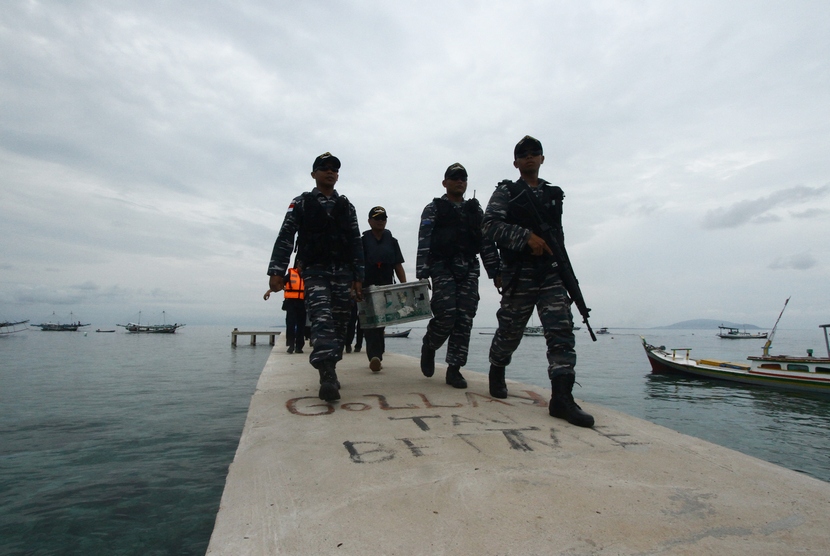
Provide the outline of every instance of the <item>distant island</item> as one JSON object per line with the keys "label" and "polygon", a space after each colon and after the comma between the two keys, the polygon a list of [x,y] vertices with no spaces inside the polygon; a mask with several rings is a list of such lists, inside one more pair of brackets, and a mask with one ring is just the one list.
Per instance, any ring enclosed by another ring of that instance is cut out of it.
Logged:
{"label": "distant island", "polygon": [[743,330],[749,330],[751,329],[760,330],[761,328],[755,325],[746,323],[740,324],[734,323],[727,321],[722,321],[710,319],[694,319],[675,323],[670,325],[653,327],[657,329],[715,329],[721,326],[736,328]]}

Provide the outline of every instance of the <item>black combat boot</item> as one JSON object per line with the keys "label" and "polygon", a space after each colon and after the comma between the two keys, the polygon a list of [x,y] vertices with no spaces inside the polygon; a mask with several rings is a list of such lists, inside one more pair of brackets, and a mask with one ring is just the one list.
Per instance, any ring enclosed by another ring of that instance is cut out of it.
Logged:
{"label": "black combat boot", "polygon": [[319,398],[325,401],[335,401],[340,399],[339,389],[340,387],[335,370],[335,362],[332,360],[326,360],[319,363],[317,367],[320,375],[320,381]]}
{"label": "black combat boot", "polygon": [[446,382],[447,384],[459,389],[463,389],[467,388],[467,383],[461,374],[459,365],[449,365],[447,369],[446,376]]}
{"label": "black combat boot", "polygon": [[431,377],[434,375],[435,367],[434,362],[435,352],[436,351],[428,347],[425,343],[422,346],[421,353],[420,366],[423,374],[427,377]]}
{"label": "black combat boot", "polygon": [[489,392],[492,397],[503,399],[508,397],[508,393],[505,380],[505,367],[496,366],[491,364],[489,372]]}
{"label": "black combat boot", "polygon": [[594,424],[594,418],[589,414],[583,411],[575,401],[572,394],[572,390],[575,380],[575,375],[571,374],[555,376],[551,381],[552,387],[552,397],[549,406],[549,414],[554,417],[565,419],[570,423],[577,426],[591,428]]}

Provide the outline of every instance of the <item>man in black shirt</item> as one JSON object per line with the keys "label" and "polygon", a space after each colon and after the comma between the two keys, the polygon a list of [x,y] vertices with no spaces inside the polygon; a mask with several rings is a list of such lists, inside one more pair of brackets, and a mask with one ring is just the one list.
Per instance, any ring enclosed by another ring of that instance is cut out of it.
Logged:
{"label": "man in black shirt", "polygon": [[[387,214],[384,208],[379,205],[370,210],[368,221],[370,229],[364,232],[362,236],[365,265],[365,278],[362,287],[388,285],[393,284],[395,275],[400,283],[406,282],[405,272],[402,264],[404,260],[398,242],[386,228]],[[363,329],[363,334],[366,341],[366,353],[370,362],[369,367],[374,372],[380,371],[382,367],[381,363],[385,349],[384,334],[385,328]]]}

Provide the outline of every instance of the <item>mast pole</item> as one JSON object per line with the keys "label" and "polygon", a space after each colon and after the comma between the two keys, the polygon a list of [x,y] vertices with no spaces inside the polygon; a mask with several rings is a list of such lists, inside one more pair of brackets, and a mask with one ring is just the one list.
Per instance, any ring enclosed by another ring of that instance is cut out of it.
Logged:
{"label": "mast pole", "polygon": [[772,344],[773,338],[777,329],[778,324],[789,301],[791,296],[786,299],[784,306],[781,311],[769,336],[763,348],[763,356],[765,357],[769,356],[769,350]]}

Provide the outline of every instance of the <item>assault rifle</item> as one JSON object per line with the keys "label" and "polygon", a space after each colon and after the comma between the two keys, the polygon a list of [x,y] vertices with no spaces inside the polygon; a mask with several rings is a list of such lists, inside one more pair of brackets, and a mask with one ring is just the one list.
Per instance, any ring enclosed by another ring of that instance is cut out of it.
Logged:
{"label": "assault rifle", "polygon": [[583,322],[586,326],[592,340],[597,341],[596,337],[588,321],[590,309],[586,305],[584,298],[564,247],[557,240],[553,229],[540,212],[539,200],[527,189],[523,189],[519,194],[509,201],[509,205],[519,213],[525,215],[530,223],[532,232],[543,239],[551,249],[555,265],[559,270],[560,276],[567,291],[583,318]]}

